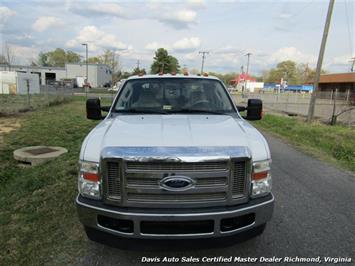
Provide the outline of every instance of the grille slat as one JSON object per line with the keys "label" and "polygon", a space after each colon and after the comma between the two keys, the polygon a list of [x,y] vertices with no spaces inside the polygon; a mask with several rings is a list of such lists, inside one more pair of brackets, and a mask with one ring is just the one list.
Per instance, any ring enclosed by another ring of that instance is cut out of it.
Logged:
{"label": "grille slat", "polygon": [[143,202],[149,202],[172,203],[190,203],[204,201],[222,201],[226,199],[226,193],[207,193],[185,194],[161,194],[139,193],[128,193],[128,201]]}
{"label": "grille slat", "polygon": [[[149,178],[145,177],[145,178],[130,177],[129,174],[126,174],[126,178],[127,186],[132,187],[136,187],[145,186],[158,188],[161,178]],[[196,187],[213,186],[223,186],[227,184],[227,177],[209,177],[207,178],[195,178],[196,182],[195,188]]]}
{"label": "grille slat", "polygon": [[246,174],[246,165],[245,161],[241,161],[243,162],[234,162],[233,169],[233,177],[232,196],[234,198],[243,196],[245,191],[245,186],[246,178],[245,180]]}
{"label": "grille slat", "polygon": [[107,169],[108,193],[108,197],[110,198],[117,199],[115,200],[120,199],[121,195],[121,183],[120,172],[121,174],[119,163],[113,162],[108,162],[107,165]]}
{"label": "grille slat", "polygon": [[228,169],[228,164],[225,162],[214,162],[192,163],[169,163],[151,162],[147,163],[143,162],[127,162],[127,170],[130,171],[186,171],[222,171]]}

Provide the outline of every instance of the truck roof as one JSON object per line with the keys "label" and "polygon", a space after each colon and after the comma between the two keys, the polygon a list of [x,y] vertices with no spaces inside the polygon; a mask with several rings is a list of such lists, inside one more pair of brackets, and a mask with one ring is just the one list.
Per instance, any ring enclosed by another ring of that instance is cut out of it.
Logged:
{"label": "truck roof", "polygon": [[164,75],[156,74],[150,74],[146,75],[137,75],[129,77],[127,80],[135,79],[139,79],[156,78],[187,78],[204,79],[219,80],[220,82],[220,79],[214,76],[207,76],[199,75],[201,76],[195,75],[191,75],[175,74],[177,75],[169,74],[162,74]]}

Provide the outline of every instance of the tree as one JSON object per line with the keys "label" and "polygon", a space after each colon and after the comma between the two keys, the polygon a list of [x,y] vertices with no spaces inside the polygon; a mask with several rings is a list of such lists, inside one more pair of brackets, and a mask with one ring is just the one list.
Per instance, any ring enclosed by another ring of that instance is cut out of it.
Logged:
{"label": "tree", "polygon": [[66,63],[79,63],[81,60],[81,58],[79,54],[75,54],[77,53],[71,51],[67,51],[66,56]]}
{"label": "tree", "polygon": [[178,61],[174,56],[169,55],[167,50],[163,48],[159,48],[155,53],[153,64],[151,66],[151,72],[152,74],[156,74],[162,72],[164,73],[179,72],[180,68]]}
{"label": "tree", "polygon": [[[277,64],[276,68],[274,68],[269,71],[263,71],[263,78],[264,82],[268,82],[279,83],[282,78],[288,82],[288,84],[302,84],[306,83],[313,82],[315,75],[316,70],[309,67],[308,64],[297,64],[291,60],[287,60]],[[323,69],[320,74],[326,73]]]}
{"label": "tree", "polygon": [[132,73],[133,75],[146,74],[146,70],[143,68],[136,67],[136,69],[135,67]]}
{"label": "tree", "polygon": [[38,60],[37,60],[39,65],[42,66],[48,66],[48,57],[47,53],[40,52],[38,56]]}
{"label": "tree", "polygon": [[224,74],[212,72],[207,73],[212,76],[215,76],[218,77],[221,81],[222,79],[223,83],[227,85],[230,84],[231,80],[233,80],[238,74],[234,72],[232,72]]}
{"label": "tree", "polygon": [[170,69],[169,73],[176,72],[174,73],[178,73],[180,70],[180,66],[178,62],[177,58],[174,57],[170,55],[168,56],[169,66],[169,71]]}
{"label": "tree", "polygon": [[[308,64],[299,64],[297,68],[297,69],[299,73],[300,81],[302,84],[307,83],[312,83],[314,80],[316,72],[316,70],[315,68],[313,69],[308,66]],[[321,72],[321,74],[325,74],[327,72],[322,69]]]}
{"label": "tree", "polygon": [[115,73],[117,70],[118,64],[118,60],[116,60],[115,56],[115,52],[110,50],[105,50],[103,55],[100,56],[101,60],[101,63],[110,66],[111,70]]}
{"label": "tree", "polygon": [[0,64],[7,64],[7,63],[6,59],[4,55],[0,54]]}
{"label": "tree", "polygon": [[3,64],[7,64],[9,68],[10,71],[11,67],[11,66],[14,62],[15,56],[14,57],[14,52],[11,46],[6,42],[5,42],[3,46],[3,52],[5,52],[1,55],[0,56],[0,62]]}
{"label": "tree", "polygon": [[79,63],[81,60],[80,55],[76,53],[71,51],[67,51],[67,53],[64,49],[60,48],[56,48],[55,50],[47,52],[47,53],[40,52],[38,57],[38,61],[39,65],[44,66],[50,66],[63,67],[67,63]]}
{"label": "tree", "polygon": [[282,79],[286,80],[289,84],[299,84],[300,80],[299,73],[297,70],[297,66],[295,62],[290,60],[286,60],[288,61],[284,61],[277,64],[276,68],[271,69],[268,74],[266,79],[265,82],[272,82],[279,83]]}
{"label": "tree", "polygon": [[93,57],[89,57],[88,59],[88,63],[91,64],[101,64],[102,62],[101,58],[97,56]]}
{"label": "tree", "polygon": [[132,76],[132,73],[128,72],[124,71],[126,72],[121,72],[119,76],[120,81],[122,79],[126,79],[131,76]]}
{"label": "tree", "polygon": [[64,67],[64,66],[66,62],[66,53],[64,49],[59,48],[55,49],[55,50],[48,53],[48,62],[49,66],[53,66]]}

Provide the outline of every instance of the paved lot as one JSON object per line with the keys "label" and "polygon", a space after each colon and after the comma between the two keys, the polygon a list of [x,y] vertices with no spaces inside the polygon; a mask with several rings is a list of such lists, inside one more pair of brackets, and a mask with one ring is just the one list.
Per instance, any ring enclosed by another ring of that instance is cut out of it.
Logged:
{"label": "paved lot", "polygon": [[[91,242],[86,254],[78,263],[88,265],[127,265],[140,264],[142,257],[158,257],[161,261],[165,256],[181,258],[190,256],[201,259],[206,256],[211,257],[217,256],[232,257],[281,257],[322,257],[351,257],[354,264],[355,257],[355,176],[328,165],[301,152],[271,136],[267,136],[272,151],[273,163],[272,169],[274,193],[276,200],[274,215],[272,220],[268,225],[263,235],[231,246],[215,247],[204,241],[190,242],[179,242],[174,244],[163,242],[158,244],[144,243],[135,246],[134,250],[123,250]],[[217,265],[217,263],[211,263],[208,265]]]}

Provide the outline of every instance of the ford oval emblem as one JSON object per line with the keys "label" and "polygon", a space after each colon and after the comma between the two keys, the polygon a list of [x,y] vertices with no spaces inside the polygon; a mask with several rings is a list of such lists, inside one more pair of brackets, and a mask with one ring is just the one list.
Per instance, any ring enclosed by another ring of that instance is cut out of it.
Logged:
{"label": "ford oval emblem", "polygon": [[160,185],[160,186],[166,190],[173,191],[183,191],[191,188],[195,184],[194,180],[188,177],[184,176],[168,176],[161,180]]}

